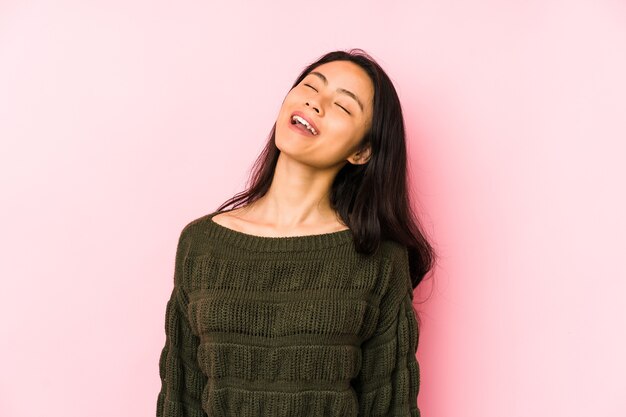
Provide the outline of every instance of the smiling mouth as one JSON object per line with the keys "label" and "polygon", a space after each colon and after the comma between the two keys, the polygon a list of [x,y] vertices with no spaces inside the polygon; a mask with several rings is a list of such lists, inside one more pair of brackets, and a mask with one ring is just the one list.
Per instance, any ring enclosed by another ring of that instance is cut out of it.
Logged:
{"label": "smiling mouth", "polygon": [[298,115],[294,115],[291,119],[291,124],[296,125],[296,124],[300,124],[305,127],[308,131],[312,133],[315,137],[318,133],[315,128],[314,128],[303,118]]}

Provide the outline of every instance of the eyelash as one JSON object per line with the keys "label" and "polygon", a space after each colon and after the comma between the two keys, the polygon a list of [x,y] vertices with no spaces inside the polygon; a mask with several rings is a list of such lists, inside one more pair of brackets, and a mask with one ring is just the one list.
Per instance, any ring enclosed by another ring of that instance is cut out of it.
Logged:
{"label": "eyelash", "polygon": [[[348,114],[351,115],[351,113],[345,108],[337,103],[334,104],[336,104]],[[304,85],[312,89],[317,92],[319,91],[310,85],[306,83]]]}

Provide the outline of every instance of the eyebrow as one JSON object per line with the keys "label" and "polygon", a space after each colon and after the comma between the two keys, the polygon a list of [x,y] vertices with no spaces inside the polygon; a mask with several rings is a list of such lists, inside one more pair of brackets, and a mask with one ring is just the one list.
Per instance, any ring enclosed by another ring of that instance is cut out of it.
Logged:
{"label": "eyebrow", "polygon": [[[341,93],[345,94],[354,99],[358,104],[362,112],[364,111],[364,107],[362,103],[356,95],[350,91],[342,88],[338,88],[337,91]],[[328,84],[328,80],[327,79],[322,73],[316,71],[312,71],[308,74],[314,75],[320,78],[326,86]]]}

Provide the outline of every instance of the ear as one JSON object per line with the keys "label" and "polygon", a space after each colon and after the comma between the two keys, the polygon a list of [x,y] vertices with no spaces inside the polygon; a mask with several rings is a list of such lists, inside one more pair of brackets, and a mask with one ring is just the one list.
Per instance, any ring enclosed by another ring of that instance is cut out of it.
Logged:
{"label": "ear", "polygon": [[354,165],[359,165],[364,164],[368,162],[371,156],[371,148],[368,143],[365,147],[357,151],[350,155],[347,159],[348,162]]}

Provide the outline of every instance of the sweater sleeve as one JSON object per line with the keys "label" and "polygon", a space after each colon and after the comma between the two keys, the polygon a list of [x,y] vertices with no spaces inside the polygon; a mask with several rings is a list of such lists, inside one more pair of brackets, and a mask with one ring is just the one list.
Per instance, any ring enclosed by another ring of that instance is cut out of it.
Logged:
{"label": "sweater sleeve", "polygon": [[405,249],[403,255],[391,260],[391,274],[388,287],[381,300],[380,314],[377,328],[372,337],[364,342],[361,347],[362,357],[360,373],[352,383],[359,401],[359,417],[381,417],[385,416],[420,417],[420,411],[417,404],[417,399],[420,382],[420,371],[416,356],[418,341],[418,326],[412,302],[413,294],[409,273],[408,257]]}
{"label": "sweater sleeve", "polygon": [[185,314],[185,296],[179,284],[184,250],[182,233],[177,250],[174,285],[171,295],[166,307],[165,318],[165,330],[166,340],[159,359],[159,371],[161,382],[161,387],[157,400],[156,417],[206,417],[201,405],[202,392],[205,382],[205,377],[198,366],[197,357],[197,348],[199,344],[199,338],[194,335]]}

